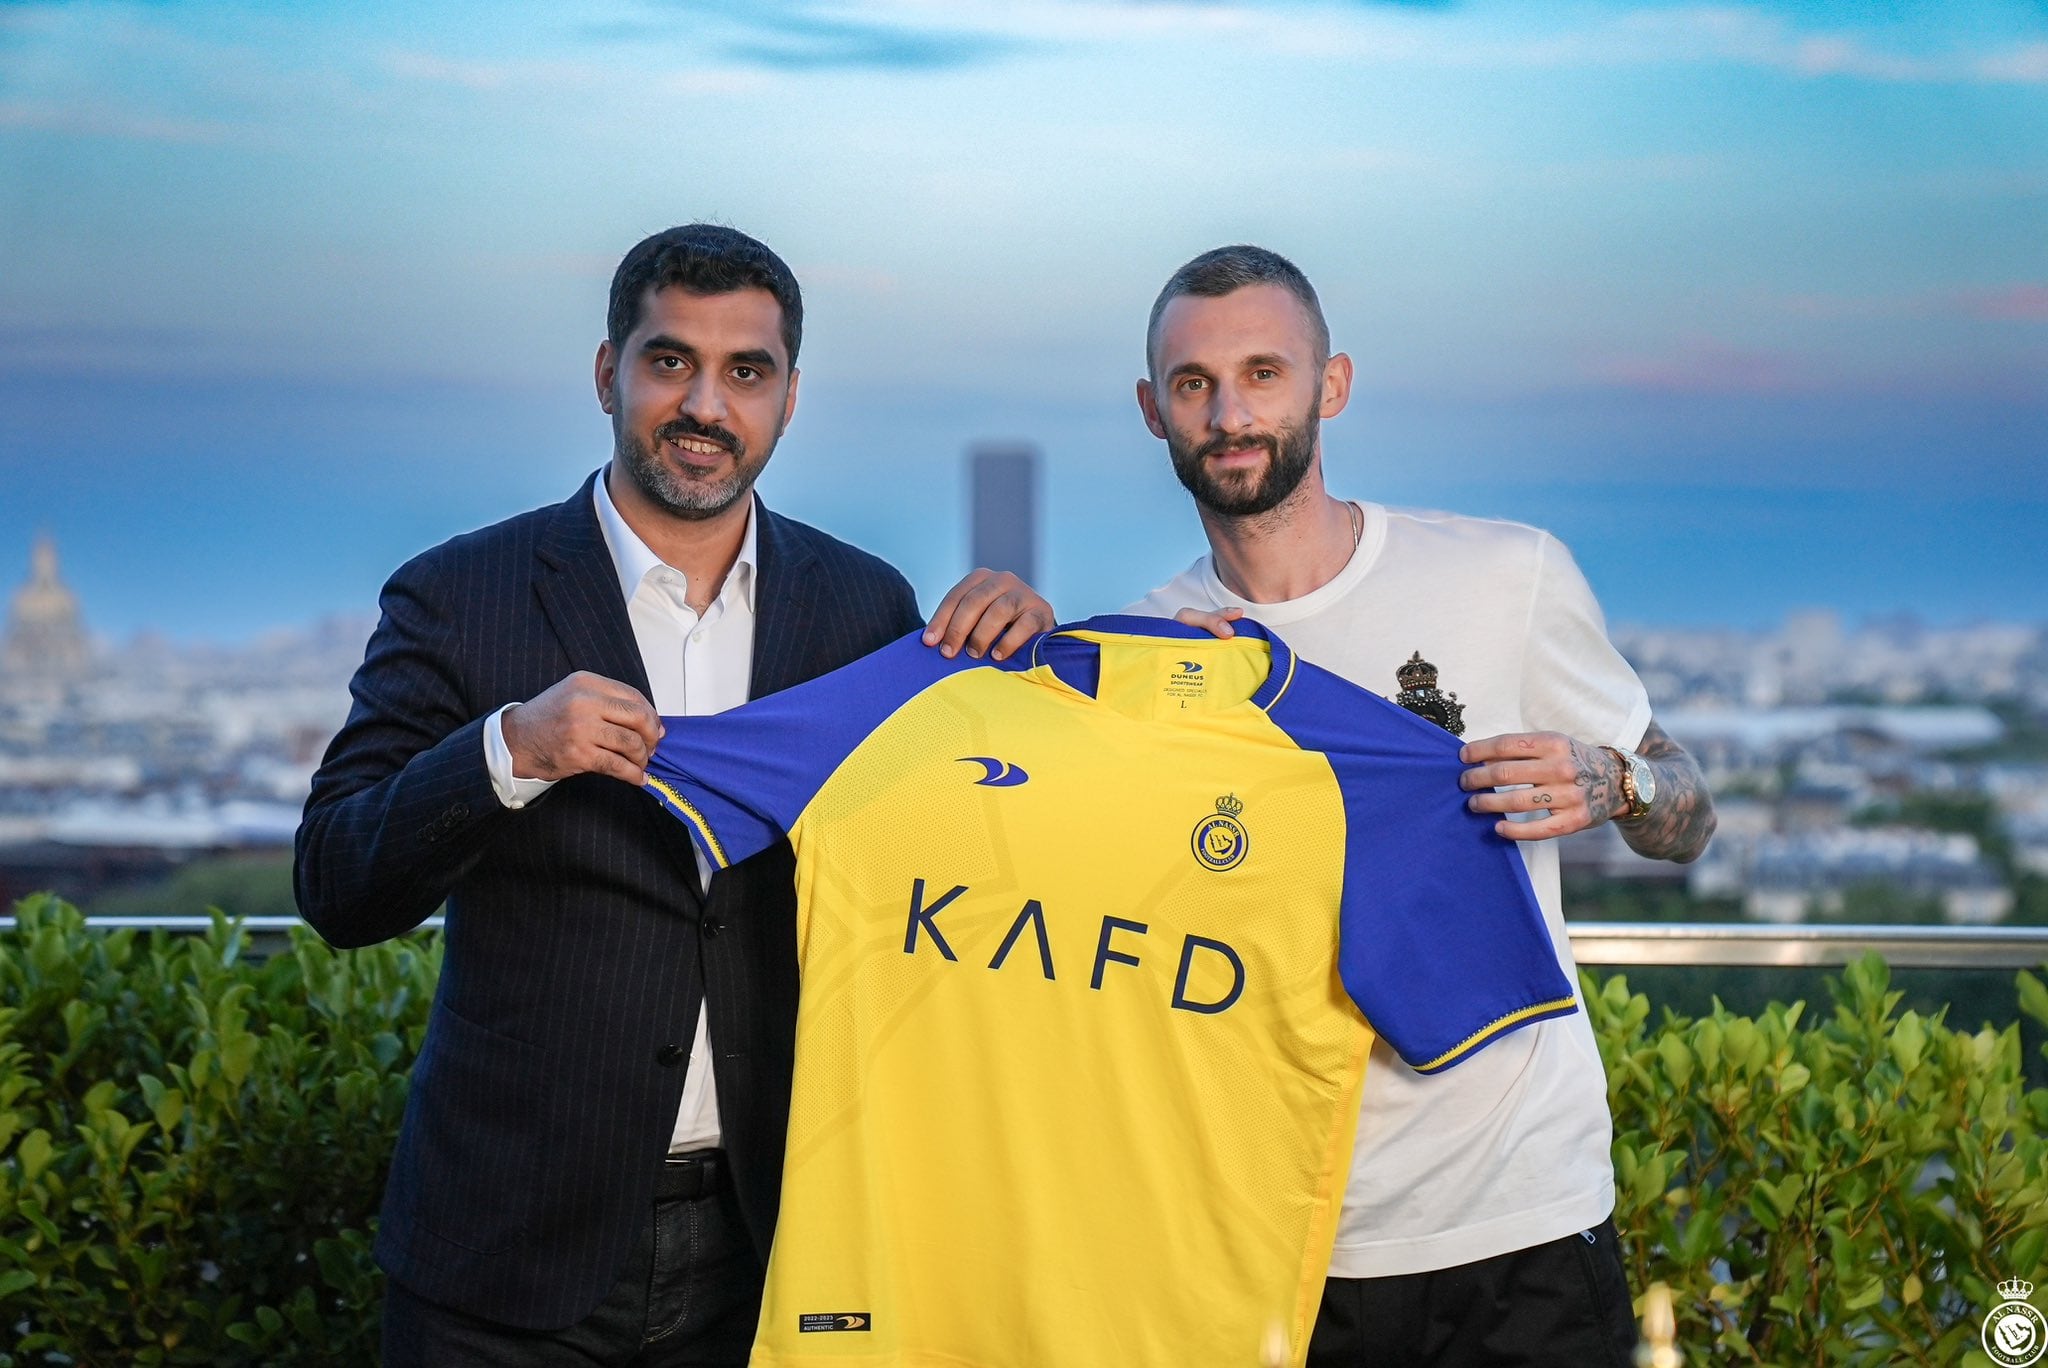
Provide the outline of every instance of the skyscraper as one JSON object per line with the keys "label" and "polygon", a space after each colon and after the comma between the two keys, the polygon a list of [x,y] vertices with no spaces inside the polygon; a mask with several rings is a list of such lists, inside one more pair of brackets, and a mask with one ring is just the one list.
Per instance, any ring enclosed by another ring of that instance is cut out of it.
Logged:
{"label": "skyscraper", "polygon": [[1010,571],[1029,583],[1037,584],[1036,549],[1037,545],[1039,449],[1029,443],[984,443],[974,444],[969,453],[971,473],[971,557],[973,566]]}

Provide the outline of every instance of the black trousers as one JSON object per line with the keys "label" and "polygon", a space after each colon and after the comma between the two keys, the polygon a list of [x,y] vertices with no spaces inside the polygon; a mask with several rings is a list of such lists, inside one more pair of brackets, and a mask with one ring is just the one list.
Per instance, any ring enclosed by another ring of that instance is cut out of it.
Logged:
{"label": "black trousers", "polygon": [[1637,1336],[1631,1300],[1611,1219],[1587,1232],[1474,1263],[1419,1274],[1367,1279],[1329,1278],[1310,1342],[1307,1368],[1630,1368]]}
{"label": "black trousers", "polygon": [[496,1324],[418,1298],[396,1283],[388,1281],[382,1331],[383,1368],[745,1368],[756,1328],[765,1274],[747,1238],[722,1156],[711,1150],[663,1164],[642,1238],[604,1302],[584,1320],[559,1331],[528,1331]]}

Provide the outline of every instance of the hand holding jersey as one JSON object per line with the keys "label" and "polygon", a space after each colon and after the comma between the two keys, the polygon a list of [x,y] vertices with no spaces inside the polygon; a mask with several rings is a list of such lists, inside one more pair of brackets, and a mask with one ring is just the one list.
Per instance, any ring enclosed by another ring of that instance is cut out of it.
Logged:
{"label": "hand holding jersey", "polygon": [[1474,812],[1527,815],[1525,820],[1502,820],[1496,824],[1496,833],[1513,840],[1542,840],[1582,831],[1619,816],[1625,811],[1616,758],[1603,746],[1589,745],[1557,731],[1504,734],[1469,743],[1461,749],[1461,759],[1474,766],[1460,777],[1461,787],[1475,795],[1467,803]]}
{"label": "hand holding jersey", "polygon": [[603,774],[637,786],[645,781],[645,764],[663,734],[660,718],[647,698],[632,686],[589,672],[574,672],[527,702],[510,706],[500,714],[499,723],[511,762],[511,775],[552,782],[583,773]]}

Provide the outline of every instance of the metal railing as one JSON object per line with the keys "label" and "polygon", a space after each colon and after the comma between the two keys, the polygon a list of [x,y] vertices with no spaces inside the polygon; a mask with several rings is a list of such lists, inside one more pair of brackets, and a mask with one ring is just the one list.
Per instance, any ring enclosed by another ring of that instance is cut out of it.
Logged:
{"label": "metal railing", "polygon": [[1840,967],[1873,950],[1895,968],[1992,969],[2036,968],[2048,963],[2048,927],[1661,923],[1573,923],[1568,926],[1577,963],[1595,966],[1697,966]]}
{"label": "metal railing", "polygon": [[[1873,950],[1898,968],[1991,969],[2036,968],[2048,963],[2048,927],[1961,927],[1947,926],[1580,922],[1567,924],[1576,962],[1586,966],[1676,966],[1840,967]],[[93,916],[89,925],[98,928],[205,932],[212,924],[208,917],[166,916]],[[260,947],[282,942],[298,918],[258,915],[241,920],[246,931]],[[13,917],[0,915],[0,929],[12,929]],[[422,929],[438,929],[443,919],[433,916]]]}

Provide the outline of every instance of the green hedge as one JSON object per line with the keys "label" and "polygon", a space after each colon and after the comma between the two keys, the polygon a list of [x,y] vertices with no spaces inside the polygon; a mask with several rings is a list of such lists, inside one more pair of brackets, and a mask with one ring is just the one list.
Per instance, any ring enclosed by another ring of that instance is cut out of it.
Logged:
{"label": "green hedge", "polygon": [[[302,931],[284,953],[252,960],[241,929],[221,918],[207,936],[91,932],[73,908],[40,896],[17,906],[18,929],[0,936],[0,1319],[15,1342],[0,1364],[372,1364],[380,1282],[368,1254],[378,1196],[441,955],[437,936],[338,955]],[[1587,1003],[1610,1069],[1622,1227],[1634,1284],[1671,1283],[1689,1363],[1983,1365],[1977,1329],[2005,1277],[2048,1280],[2048,1090],[2025,1088],[2017,1027],[1961,1031],[1898,1009],[1883,963],[1870,957],[1841,976],[1831,1016],[1774,1005],[1758,1017],[1661,1018],[1618,977],[1586,983]],[[2019,976],[2022,1010],[2048,1024],[2048,993],[2033,975]]]}
{"label": "green hedge", "polygon": [[294,936],[290,952],[252,961],[242,931],[220,918],[207,936],[91,932],[73,908],[40,896],[16,905],[17,930],[0,936],[0,1235],[0,1326],[22,1337],[4,1363],[299,1365],[373,1364],[381,1284],[369,1254],[375,1212],[439,965],[439,938],[421,938],[345,955],[305,932]]}

